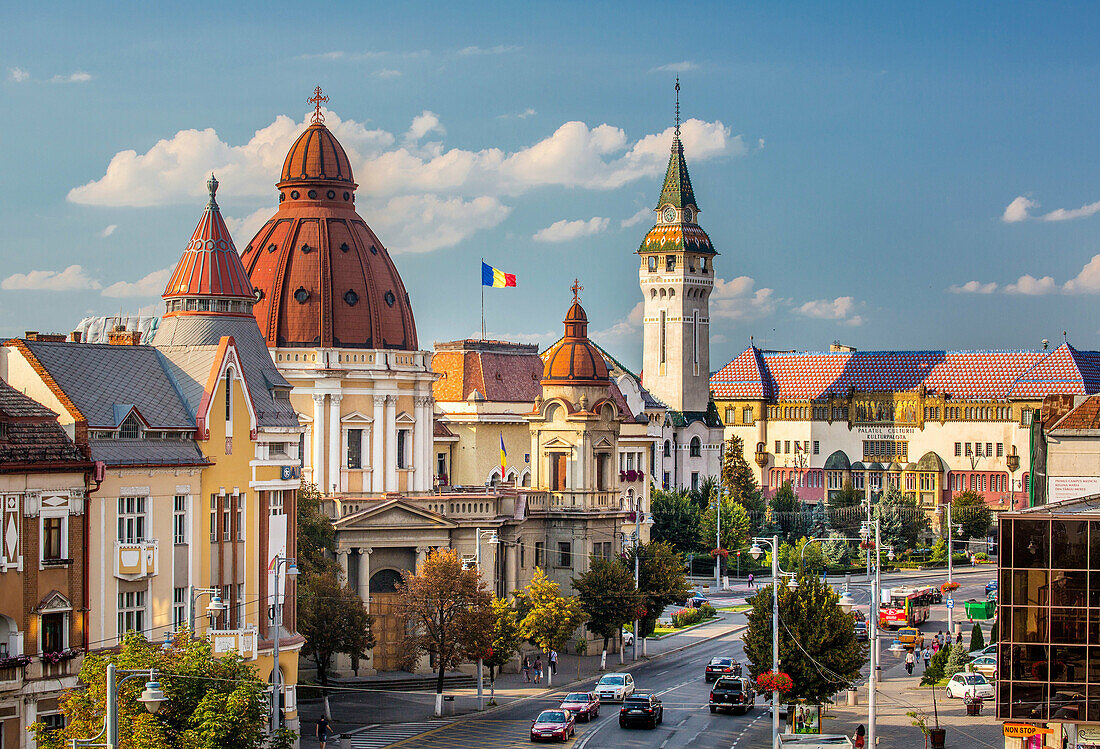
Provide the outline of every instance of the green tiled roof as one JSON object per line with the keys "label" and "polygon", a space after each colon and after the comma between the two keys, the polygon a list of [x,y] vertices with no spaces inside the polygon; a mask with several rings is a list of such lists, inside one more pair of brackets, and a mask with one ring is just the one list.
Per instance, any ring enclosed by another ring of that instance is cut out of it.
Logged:
{"label": "green tiled roof", "polygon": [[665,205],[670,204],[679,209],[689,205],[697,207],[684,155],[684,151],[682,143],[677,135],[674,139],[668,167],[657,207],[659,208]]}

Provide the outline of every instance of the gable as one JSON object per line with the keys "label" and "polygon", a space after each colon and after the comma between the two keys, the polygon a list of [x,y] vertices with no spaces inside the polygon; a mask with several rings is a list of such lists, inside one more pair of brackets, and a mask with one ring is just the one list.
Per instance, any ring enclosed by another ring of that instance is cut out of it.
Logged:
{"label": "gable", "polygon": [[339,530],[349,530],[353,529],[368,530],[399,529],[405,530],[414,529],[422,529],[445,530],[457,527],[455,523],[435,513],[398,500],[388,500],[374,507],[370,507],[335,521],[334,526]]}

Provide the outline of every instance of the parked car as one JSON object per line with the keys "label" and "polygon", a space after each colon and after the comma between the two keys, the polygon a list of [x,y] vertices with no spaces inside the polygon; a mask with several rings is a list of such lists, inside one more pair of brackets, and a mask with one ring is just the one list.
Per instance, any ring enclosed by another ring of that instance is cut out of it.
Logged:
{"label": "parked car", "polygon": [[610,673],[601,677],[594,690],[600,702],[617,701],[622,701],[634,693],[635,687],[632,675],[628,673]]}
{"label": "parked car", "polygon": [[948,683],[946,689],[947,697],[956,698],[978,697],[992,699],[994,695],[994,687],[981,673],[956,673]]}
{"label": "parked car", "polygon": [[710,603],[709,599],[701,593],[696,593],[686,600],[685,605],[690,608],[698,608],[705,604]]}
{"label": "parked car", "polygon": [[746,713],[755,706],[755,691],[750,680],[746,678],[736,677],[722,677],[716,681],[710,692],[709,703],[710,712],[715,713],[720,709],[727,709]]}
{"label": "parked car", "polygon": [[979,650],[970,653],[971,658],[979,658],[983,656],[997,656],[997,646],[995,642]]}
{"label": "parked car", "polygon": [[652,692],[636,692],[624,700],[619,715],[619,726],[625,728],[633,724],[639,723],[654,728],[663,721],[663,708],[661,700]]}
{"label": "parked car", "polygon": [[869,630],[866,616],[858,609],[853,609],[852,613],[854,620],[854,632],[857,640],[864,641],[869,640]]}
{"label": "parked car", "polygon": [[713,657],[710,662],[705,668],[704,678],[707,683],[714,681],[724,675],[740,676],[742,672],[742,667],[733,657]]}
{"label": "parked car", "polygon": [[626,647],[632,645],[634,641],[634,637],[633,633],[628,631],[623,631],[622,636],[623,643]]}
{"label": "parked car", "polygon": [[995,655],[984,655],[974,658],[967,666],[968,671],[981,674],[991,681],[996,679],[997,669],[997,661]]}
{"label": "parked car", "polygon": [[543,710],[533,722],[530,731],[530,740],[535,741],[547,739],[557,739],[563,742],[575,734],[575,721],[571,712],[567,710],[558,709],[554,710]]}
{"label": "parked car", "polygon": [[998,590],[998,579],[993,579],[988,581],[985,585],[985,592],[987,595],[992,592]]}
{"label": "parked car", "polygon": [[598,717],[600,704],[599,700],[594,692],[573,692],[567,694],[560,705],[561,709],[569,710],[577,719],[582,719],[586,722]]}

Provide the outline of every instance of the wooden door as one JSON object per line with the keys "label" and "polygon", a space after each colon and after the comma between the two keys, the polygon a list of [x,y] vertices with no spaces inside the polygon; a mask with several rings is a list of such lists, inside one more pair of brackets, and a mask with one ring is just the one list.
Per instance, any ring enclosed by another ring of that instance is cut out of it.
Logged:
{"label": "wooden door", "polygon": [[373,658],[373,667],[378,671],[390,671],[399,670],[403,665],[403,626],[396,612],[399,599],[399,593],[373,593],[371,600],[371,614],[373,618],[373,632],[376,644],[372,652]]}
{"label": "wooden door", "polygon": [[564,491],[566,488],[567,453],[554,453],[551,458],[555,463],[553,490],[558,491]]}

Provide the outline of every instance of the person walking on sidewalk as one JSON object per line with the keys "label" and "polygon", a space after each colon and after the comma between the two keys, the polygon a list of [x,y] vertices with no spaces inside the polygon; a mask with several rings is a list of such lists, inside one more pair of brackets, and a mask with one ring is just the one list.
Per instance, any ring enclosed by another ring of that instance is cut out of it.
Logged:
{"label": "person walking on sidewalk", "polygon": [[754,588],[754,576],[751,572],[748,576],[748,587],[750,588]]}
{"label": "person walking on sidewalk", "polygon": [[864,749],[865,745],[865,734],[866,730],[863,724],[861,724],[857,727],[854,739],[854,746],[857,749]]}
{"label": "person walking on sidewalk", "polygon": [[905,667],[908,674],[911,675],[913,674],[915,659],[914,650],[908,650],[905,659]]}
{"label": "person walking on sidewalk", "polygon": [[940,644],[938,638],[933,638],[932,645],[932,653],[935,654],[940,650]]}
{"label": "person walking on sidewalk", "polygon": [[542,667],[542,662],[541,655],[537,655],[534,665],[534,683],[538,684],[541,683]]}
{"label": "person walking on sidewalk", "polygon": [[922,656],[924,664],[924,669],[927,670],[930,664],[931,653],[928,647],[925,647],[922,651]]}
{"label": "person walking on sidewalk", "polygon": [[522,670],[524,679],[524,683],[531,683],[531,663],[529,657],[525,655],[522,662]]}
{"label": "person walking on sidewalk", "polygon": [[955,644],[957,645],[961,645],[963,640],[963,636],[961,631],[960,630],[957,634]]}
{"label": "person walking on sidewalk", "polygon": [[558,655],[557,651],[552,649],[549,654],[549,672],[552,676],[557,674],[557,669]]}
{"label": "person walking on sidewalk", "polygon": [[315,733],[320,745],[320,749],[325,749],[331,733],[331,727],[326,717],[322,714],[317,721]]}

